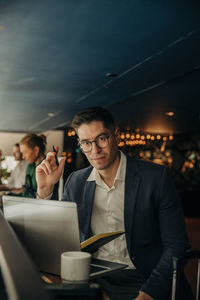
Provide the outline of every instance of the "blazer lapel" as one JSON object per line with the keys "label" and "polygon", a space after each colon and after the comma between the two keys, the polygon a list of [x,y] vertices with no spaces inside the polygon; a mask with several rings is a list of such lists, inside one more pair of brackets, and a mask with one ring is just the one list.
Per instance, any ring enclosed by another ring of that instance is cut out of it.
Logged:
{"label": "blazer lapel", "polygon": [[135,203],[136,205],[137,194],[140,178],[139,180],[138,167],[136,161],[131,159],[132,158],[127,157],[127,164],[125,182],[125,190],[124,211],[124,215],[125,227],[127,246],[129,253],[130,251],[131,242],[133,226],[134,213]]}
{"label": "blazer lapel", "polygon": [[90,227],[91,221],[92,208],[93,206],[94,196],[96,184],[95,181],[86,181],[84,190],[83,195],[83,213],[84,227],[84,231],[86,235],[85,239],[86,237],[87,239],[90,235],[91,237],[91,225]]}

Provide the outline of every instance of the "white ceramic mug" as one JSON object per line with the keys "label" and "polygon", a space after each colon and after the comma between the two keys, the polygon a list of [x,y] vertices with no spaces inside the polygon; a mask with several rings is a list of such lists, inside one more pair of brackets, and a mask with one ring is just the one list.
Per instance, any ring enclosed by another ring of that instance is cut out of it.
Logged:
{"label": "white ceramic mug", "polygon": [[69,252],[65,252],[61,254],[61,278],[66,281],[69,282],[84,283],[88,281],[89,279],[90,272],[91,254],[86,252],[78,251],[71,251]]}

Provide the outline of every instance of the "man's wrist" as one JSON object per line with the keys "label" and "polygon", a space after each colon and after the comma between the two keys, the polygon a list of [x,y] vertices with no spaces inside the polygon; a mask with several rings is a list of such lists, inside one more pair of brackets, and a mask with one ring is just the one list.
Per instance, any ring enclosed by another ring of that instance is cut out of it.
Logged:
{"label": "man's wrist", "polygon": [[51,187],[40,189],[39,187],[37,190],[37,198],[44,199],[48,198],[50,198],[48,197],[52,195],[54,186],[51,186]]}

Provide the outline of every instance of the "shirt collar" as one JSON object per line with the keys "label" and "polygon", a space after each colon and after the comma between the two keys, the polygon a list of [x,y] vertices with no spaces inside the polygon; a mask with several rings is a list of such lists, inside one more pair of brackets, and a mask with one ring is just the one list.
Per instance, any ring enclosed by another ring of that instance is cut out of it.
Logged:
{"label": "shirt collar", "polygon": [[[119,150],[120,154],[120,163],[117,172],[114,182],[117,180],[125,180],[126,166],[126,157],[123,152]],[[97,169],[95,168],[94,167],[87,180],[88,181],[96,181],[96,185],[97,184],[101,185],[102,180]]]}

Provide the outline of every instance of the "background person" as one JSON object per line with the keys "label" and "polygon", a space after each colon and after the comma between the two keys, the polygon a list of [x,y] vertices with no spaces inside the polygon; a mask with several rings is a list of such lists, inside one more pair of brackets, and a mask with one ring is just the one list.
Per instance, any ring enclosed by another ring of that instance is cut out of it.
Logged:
{"label": "background person", "polygon": [[20,148],[19,143],[16,143],[13,147],[13,155],[16,161],[18,161],[18,163],[14,169],[12,170],[11,175],[8,180],[8,184],[6,185],[1,185],[0,188],[2,190],[9,190],[13,193],[17,192],[18,189],[22,187],[25,183],[26,172],[26,168],[28,164],[22,157],[22,153],[20,152]]}
{"label": "background person", "polygon": [[[100,248],[97,254],[97,258],[105,259],[128,264],[129,268],[103,277],[98,280],[111,299],[116,300],[169,300],[171,292],[173,268],[172,261],[173,256],[180,257],[190,248],[186,232],[184,218],[179,200],[169,173],[167,167],[128,157],[118,149],[118,136],[112,115],[105,109],[99,107],[95,108],[89,108],[73,117],[72,125],[77,133],[80,147],[90,163],[90,167],[72,173],[65,184],[63,200],[77,202],[80,232],[82,241],[95,234],[112,231],[124,230],[126,234]],[[36,168],[36,174],[38,185],[38,197],[45,198],[53,191],[53,187],[61,175],[64,164],[63,158],[57,168],[55,161],[54,153],[49,153],[46,159]],[[182,292],[181,299],[193,299],[190,288],[182,275]]]}
{"label": "background person", "polygon": [[[45,157],[46,145],[46,136],[42,134],[38,135],[33,133],[31,133],[22,138],[20,142],[20,149],[22,153],[24,159],[29,163],[26,170],[26,174],[25,185],[18,195],[18,196],[32,198],[36,198],[37,186],[35,171],[36,167],[40,164]],[[58,199],[58,185],[57,183],[54,190],[53,199]]]}

